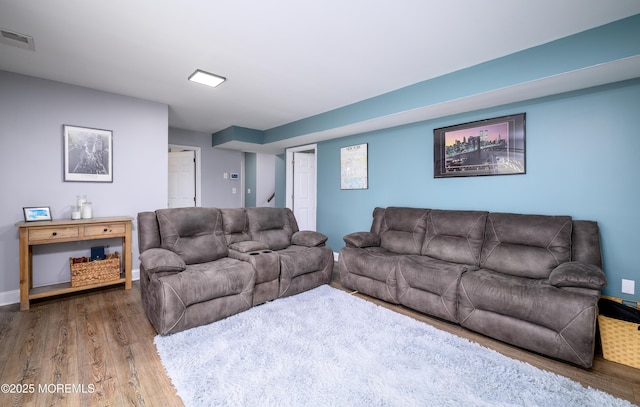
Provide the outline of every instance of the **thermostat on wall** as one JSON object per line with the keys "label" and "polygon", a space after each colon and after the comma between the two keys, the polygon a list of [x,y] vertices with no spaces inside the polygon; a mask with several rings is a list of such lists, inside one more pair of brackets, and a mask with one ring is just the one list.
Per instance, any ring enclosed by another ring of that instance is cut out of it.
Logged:
{"label": "thermostat on wall", "polygon": [[237,173],[230,173],[230,179],[233,180],[239,180],[239,174]]}

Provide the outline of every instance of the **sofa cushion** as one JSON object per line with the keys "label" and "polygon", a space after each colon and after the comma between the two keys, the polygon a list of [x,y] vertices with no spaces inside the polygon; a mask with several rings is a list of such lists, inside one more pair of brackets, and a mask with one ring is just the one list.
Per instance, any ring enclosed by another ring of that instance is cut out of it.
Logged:
{"label": "sofa cushion", "polygon": [[161,239],[161,247],[175,252],[188,264],[202,263],[212,261],[227,256],[228,252],[227,243],[223,232],[221,212],[217,208],[208,208],[194,207],[192,208],[181,208],[161,209],[156,211]]}
{"label": "sofa cushion", "polygon": [[549,284],[547,280],[535,279],[507,275],[489,270],[483,269],[464,273],[461,278],[460,287],[460,321],[465,326],[465,319],[470,317],[474,310],[483,310],[517,319],[550,329],[558,333],[562,332],[575,322],[577,316],[588,311],[593,315],[594,297],[559,289]]}
{"label": "sofa cushion", "polygon": [[281,250],[291,245],[291,237],[294,231],[289,218],[287,211],[282,208],[277,208],[262,207],[258,208],[246,208],[249,227],[249,233],[251,240],[261,241],[265,243],[273,250]]}
{"label": "sofa cushion", "polygon": [[222,216],[224,233],[229,244],[243,241],[250,240],[248,226],[248,219],[244,208],[226,208],[224,209],[220,209]]}
{"label": "sofa cushion", "polygon": [[444,210],[431,210],[428,215],[426,235],[421,254],[437,259],[450,262],[473,265],[479,265],[481,251],[484,238],[487,212],[479,211]]}
{"label": "sofa cushion", "polygon": [[173,294],[178,297],[183,307],[187,307],[214,299],[235,295],[253,289],[255,282],[255,272],[252,266],[247,262],[229,258],[222,258],[212,262],[188,265],[186,269],[181,273],[157,277],[164,285],[170,286]]}
{"label": "sofa cushion", "polygon": [[458,322],[457,309],[457,301],[458,285],[461,275],[470,269],[477,269],[477,266],[452,263],[424,256],[409,255],[401,256],[398,262],[396,275],[397,283],[397,294],[399,303],[418,311],[454,322]]}
{"label": "sofa cushion", "polygon": [[512,275],[532,278],[547,279],[554,268],[563,263],[571,260],[571,244],[572,222],[570,216],[525,215],[505,213],[490,213],[487,219],[484,245],[481,254],[481,267]]}
{"label": "sofa cushion", "polygon": [[380,236],[381,240],[380,246],[390,252],[402,254],[420,254],[425,234],[428,213],[429,209],[388,207],[385,211],[384,216],[384,222],[381,228]]}

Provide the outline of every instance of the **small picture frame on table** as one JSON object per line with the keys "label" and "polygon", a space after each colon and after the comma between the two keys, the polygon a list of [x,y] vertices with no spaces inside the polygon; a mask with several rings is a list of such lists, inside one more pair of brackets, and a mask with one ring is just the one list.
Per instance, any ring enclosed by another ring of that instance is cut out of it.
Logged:
{"label": "small picture frame on table", "polygon": [[25,222],[46,221],[51,221],[52,219],[51,214],[50,207],[23,207],[23,210]]}

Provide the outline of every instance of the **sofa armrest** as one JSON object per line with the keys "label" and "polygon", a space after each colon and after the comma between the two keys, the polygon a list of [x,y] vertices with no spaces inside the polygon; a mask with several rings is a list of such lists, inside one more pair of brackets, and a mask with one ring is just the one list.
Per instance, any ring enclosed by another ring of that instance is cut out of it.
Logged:
{"label": "sofa armrest", "polygon": [[292,234],[291,240],[291,244],[296,245],[310,247],[322,246],[327,241],[328,237],[320,232],[312,231],[298,231]]}
{"label": "sofa armrest", "polygon": [[245,241],[233,243],[234,244],[229,245],[229,249],[242,253],[246,253],[251,252],[268,249],[268,245],[265,243],[257,241],[249,240],[250,241]]}
{"label": "sofa armrest", "polygon": [[602,290],[607,284],[607,280],[603,271],[598,267],[594,265],[578,262],[567,262],[558,266],[550,273],[549,280],[550,284],[557,287],[576,287],[593,289],[598,290]]}
{"label": "sofa armrest", "polygon": [[143,267],[148,273],[167,272],[180,272],[186,269],[186,265],[183,259],[176,253],[166,249],[158,248],[153,248],[146,250],[140,254],[139,258]]}
{"label": "sofa armrest", "polygon": [[377,234],[370,232],[357,232],[346,235],[342,238],[348,246],[357,248],[372,247],[379,247],[381,242],[380,238]]}

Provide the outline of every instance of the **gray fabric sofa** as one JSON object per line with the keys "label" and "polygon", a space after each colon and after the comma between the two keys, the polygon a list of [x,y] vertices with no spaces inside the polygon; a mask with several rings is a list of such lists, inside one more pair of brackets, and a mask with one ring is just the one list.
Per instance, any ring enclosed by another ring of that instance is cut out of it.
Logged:
{"label": "gray fabric sofa", "polygon": [[147,316],[158,333],[164,335],[213,322],[248,309],[253,306],[281,297],[293,295],[330,282],[334,263],[332,250],[325,244],[327,237],[319,232],[300,231],[292,212],[286,208],[250,208],[230,209],[208,208],[173,208],[139,213],[137,218],[140,256],[140,281],[142,301]]}
{"label": "gray fabric sofa", "polygon": [[449,321],[504,342],[587,368],[592,366],[596,328],[597,306],[600,292],[607,284],[602,268],[599,231],[596,221],[573,220],[568,216],[555,216],[389,207],[374,209],[370,232],[355,232],[344,237],[346,245],[339,253],[339,269],[342,284],[346,287],[394,304],[399,304],[432,316]]}

